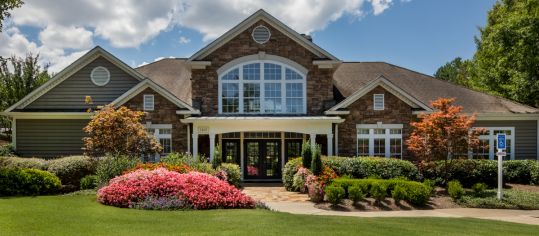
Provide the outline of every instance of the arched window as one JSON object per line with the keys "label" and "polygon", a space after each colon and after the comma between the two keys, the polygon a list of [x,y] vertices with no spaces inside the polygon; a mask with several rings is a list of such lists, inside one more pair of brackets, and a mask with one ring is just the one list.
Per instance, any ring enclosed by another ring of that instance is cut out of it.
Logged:
{"label": "arched window", "polygon": [[269,60],[260,60],[258,61],[251,61],[239,64],[231,68],[219,75],[219,113],[226,114],[306,114],[306,76],[297,70],[283,63]]}

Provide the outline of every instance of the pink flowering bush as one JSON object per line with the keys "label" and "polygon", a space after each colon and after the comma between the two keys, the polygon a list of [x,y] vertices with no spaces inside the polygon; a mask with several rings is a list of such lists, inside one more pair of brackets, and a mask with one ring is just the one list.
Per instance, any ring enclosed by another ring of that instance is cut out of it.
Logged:
{"label": "pink flowering bush", "polygon": [[149,198],[157,199],[164,198],[176,197],[181,201],[185,203],[185,208],[202,209],[227,208],[255,208],[255,201],[228,183],[208,174],[196,172],[191,172],[183,174],[161,168],[153,170],[146,170],[142,169],[119,176],[111,180],[108,185],[100,189],[97,194],[99,203],[120,207],[129,207],[145,201]]}

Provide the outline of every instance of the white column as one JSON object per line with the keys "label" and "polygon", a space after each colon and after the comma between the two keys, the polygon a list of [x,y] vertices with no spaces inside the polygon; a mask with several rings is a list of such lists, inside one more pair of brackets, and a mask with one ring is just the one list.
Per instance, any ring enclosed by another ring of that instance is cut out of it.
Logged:
{"label": "white column", "polygon": [[331,133],[326,134],[327,136],[327,156],[333,156],[333,134]]}
{"label": "white column", "polygon": [[244,132],[240,132],[240,161],[241,179],[244,180]]}
{"label": "white column", "polygon": [[[187,151],[188,153],[191,152],[191,139],[187,138]],[[190,133],[190,124],[187,124],[187,137],[189,137]]]}
{"label": "white column", "polygon": [[210,133],[209,136],[210,154],[209,153],[210,159],[210,163],[212,162],[214,157],[215,141],[215,137],[216,135],[212,133]]}
{"label": "white column", "polygon": [[[337,137],[339,137],[338,132],[338,127],[339,127],[337,123],[335,126],[335,156],[339,156],[339,141],[338,143],[339,138]],[[357,134],[355,138],[356,140],[357,143]],[[357,144],[356,145],[357,147]]]}
{"label": "white column", "polygon": [[[198,157],[198,133],[194,132],[193,131],[192,138],[193,151],[192,155],[195,157]],[[193,130],[195,130],[194,128]]]}
{"label": "white column", "polygon": [[281,169],[283,169],[286,163],[285,162],[285,144],[286,146],[285,139],[285,132],[281,132]]}
{"label": "white column", "polygon": [[315,148],[316,146],[316,134],[310,134],[310,143],[312,148]]}

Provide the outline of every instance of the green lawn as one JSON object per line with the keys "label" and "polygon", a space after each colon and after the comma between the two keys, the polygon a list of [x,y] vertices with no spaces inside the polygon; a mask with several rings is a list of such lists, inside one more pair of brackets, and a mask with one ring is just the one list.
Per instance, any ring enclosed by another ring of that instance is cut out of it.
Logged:
{"label": "green lawn", "polygon": [[168,234],[181,235],[324,235],[485,235],[533,235],[539,232],[539,226],[534,226],[492,221],[472,219],[426,218],[364,218],[296,215],[260,210],[220,210],[198,211],[148,211],[116,208],[101,205],[95,201],[95,196],[91,195],[57,196],[6,198],[0,199],[0,235],[142,235]]}

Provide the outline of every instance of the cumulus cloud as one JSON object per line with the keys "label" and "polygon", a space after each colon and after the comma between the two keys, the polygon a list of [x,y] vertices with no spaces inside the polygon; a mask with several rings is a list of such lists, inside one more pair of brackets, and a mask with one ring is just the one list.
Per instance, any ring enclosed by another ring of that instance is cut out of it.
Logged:
{"label": "cumulus cloud", "polygon": [[190,42],[191,40],[189,38],[182,36],[179,38],[179,43],[182,44],[186,44]]}
{"label": "cumulus cloud", "polygon": [[371,3],[373,8],[373,13],[374,15],[378,15],[385,11],[385,10],[391,6],[392,2],[392,0],[370,0]]}
{"label": "cumulus cloud", "polygon": [[87,49],[93,46],[92,32],[80,27],[71,26],[67,27],[52,24],[49,25],[39,33],[39,38],[43,45],[53,48],[59,48],[82,49]]}

